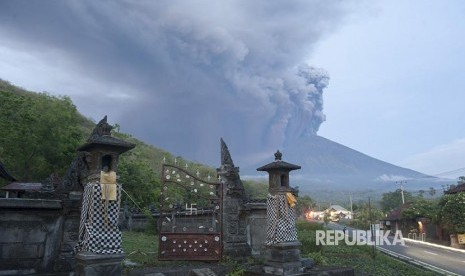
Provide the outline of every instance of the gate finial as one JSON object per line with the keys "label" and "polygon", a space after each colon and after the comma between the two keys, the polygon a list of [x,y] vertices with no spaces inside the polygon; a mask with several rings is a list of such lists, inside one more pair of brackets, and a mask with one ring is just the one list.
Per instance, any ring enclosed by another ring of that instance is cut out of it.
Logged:
{"label": "gate finial", "polygon": [[223,139],[224,138],[220,138],[221,146],[221,165],[229,165],[233,167],[234,167],[234,164],[231,157],[230,153],[226,144]]}

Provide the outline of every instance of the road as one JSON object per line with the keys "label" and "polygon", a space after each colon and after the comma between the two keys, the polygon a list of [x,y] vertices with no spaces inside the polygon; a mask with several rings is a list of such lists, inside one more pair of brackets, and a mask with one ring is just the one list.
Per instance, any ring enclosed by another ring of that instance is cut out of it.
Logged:
{"label": "road", "polygon": [[[465,253],[453,251],[450,250],[422,244],[407,242],[403,245],[399,244],[393,245],[386,245],[379,246],[389,251],[394,252],[405,257],[413,259],[459,275],[465,275]],[[329,223],[327,227],[336,230],[342,230],[344,226],[334,223]],[[347,228],[347,233],[351,236],[353,230],[356,229]]]}

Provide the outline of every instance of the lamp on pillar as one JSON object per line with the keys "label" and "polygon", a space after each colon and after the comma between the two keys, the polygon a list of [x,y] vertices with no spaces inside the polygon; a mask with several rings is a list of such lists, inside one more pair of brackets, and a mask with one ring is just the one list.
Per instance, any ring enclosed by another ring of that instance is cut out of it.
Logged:
{"label": "lamp on pillar", "polygon": [[264,268],[264,273],[279,275],[292,275],[300,273],[303,271],[300,258],[300,243],[297,238],[296,221],[296,199],[292,189],[289,184],[289,172],[295,170],[302,168],[300,166],[282,161],[282,154],[278,150],[275,154],[275,161],[256,169],[259,171],[264,171],[269,173],[269,193],[267,199],[267,234],[265,244],[267,247],[267,259]]}
{"label": "lamp on pillar", "polygon": [[76,275],[114,275],[121,274],[121,262],[124,256],[121,246],[121,233],[118,227],[118,217],[121,199],[121,184],[117,183],[117,178],[119,155],[135,147],[133,144],[111,136],[112,127],[107,122],[106,115],[96,126],[86,143],[77,150],[81,152],[86,152],[88,157],[88,173],[83,178],[84,189],[81,212],[81,217],[78,236],[78,243],[75,249],[78,253],[76,257],[77,261]]}

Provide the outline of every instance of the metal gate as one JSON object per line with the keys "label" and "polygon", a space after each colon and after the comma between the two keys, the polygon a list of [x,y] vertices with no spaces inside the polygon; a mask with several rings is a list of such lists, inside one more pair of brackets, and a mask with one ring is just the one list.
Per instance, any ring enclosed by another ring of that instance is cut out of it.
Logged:
{"label": "metal gate", "polygon": [[188,171],[176,166],[165,164],[162,167],[162,186],[159,223],[159,243],[158,260],[190,260],[217,261],[221,260],[222,250],[222,221],[221,217],[222,211],[222,192],[221,183],[206,181],[199,178],[199,174],[197,171],[197,176],[190,174]]}

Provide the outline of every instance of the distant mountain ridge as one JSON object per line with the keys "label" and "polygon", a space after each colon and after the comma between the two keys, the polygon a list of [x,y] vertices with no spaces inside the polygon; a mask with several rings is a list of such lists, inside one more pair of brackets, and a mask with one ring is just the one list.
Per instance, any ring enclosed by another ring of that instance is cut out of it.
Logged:
{"label": "distant mountain ridge", "polygon": [[[404,188],[407,190],[417,191],[421,189],[428,190],[430,186],[436,189],[440,188],[441,183],[440,179],[409,169],[400,167],[378,159],[374,158],[328,139],[317,135],[311,135],[294,140],[292,144],[285,146],[282,150],[283,156],[283,160],[295,164],[300,165],[302,169],[291,173],[291,185],[295,186],[299,186],[300,191],[305,193],[326,192],[332,193],[351,192],[363,194],[375,194],[379,195],[387,191],[393,191],[400,187],[395,182],[400,180],[407,181]],[[253,173],[248,171],[246,173]]]}

